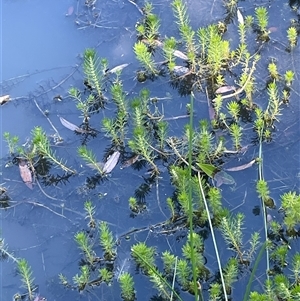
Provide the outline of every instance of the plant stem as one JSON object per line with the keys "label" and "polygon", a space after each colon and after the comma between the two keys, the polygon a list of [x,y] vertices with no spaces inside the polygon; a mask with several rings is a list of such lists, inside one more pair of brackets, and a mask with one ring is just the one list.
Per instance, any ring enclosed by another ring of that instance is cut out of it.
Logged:
{"label": "plant stem", "polygon": [[[259,169],[258,167],[259,173],[259,180],[263,180],[264,179],[263,174],[263,165],[262,159],[263,161],[262,149],[263,129],[265,127],[262,127],[260,131],[259,138]],[[267,244],[268,241],[267,221],[266,216],[267,216],[265,204],[263,199],[261,199],[262,206],[263,210],[264,228],[265,236],[265,243]],[[267,267],[266,272],[267,278],[269,281],[269,272],[270,268],[269,263],[269,252],[268,245],[267,245],[266,246],[266,263]]]}
{"label": "plant stem", "polygon": [[191,110],[190,115],[189,126],[189,130],[188,149],[189,147],[188,156],[188,164],[189,186],[188,194],[189,204],[189,220],[190,238],[191,258],[193,277],[193,284],[195,296],[195,301],[198,301],[198,287],[197,283],[196,266],[195,253],[194,246],[193,225],[193,210],[192,197],[193,199],[192,192],[192,151],[193,143],[192,145],[193,129],[193,107],[194,97],[193,93],[191,93],[190,102],[190,108]]}
{"label": "plant stem", "polygon": [[214,233],[213,226],[210,217],[209,209],[206,200],[205,193],[204,193],[201,181],[200,173],[198,171],[198,179],[199,185],[201,192],[202,198],[204,203],[208,218],[208,220],[211,232],[213,242],[218,264],[220,276],[222,284],[224,296],[225,300],[228,301],[228,297],[227,295],[225,283],[223,274],[222,269],[221,263],[218,250],[216,239]]}

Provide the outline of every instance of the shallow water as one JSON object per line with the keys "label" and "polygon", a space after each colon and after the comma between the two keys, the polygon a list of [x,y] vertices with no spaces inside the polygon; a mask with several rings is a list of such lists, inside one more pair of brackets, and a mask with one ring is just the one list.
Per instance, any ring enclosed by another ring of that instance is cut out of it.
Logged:
{"label": "shallow water", "polygon": [[[94,10],[85,6],[83,1],[12,1],[4,0],[1,5],[1,27],[2,31],[0,87],[1,95],[9,94],[12,98],[11,102],[1,107],[1,133],[6,132],[19,136],[22,144],[28,140],[33,127],[41,125],[48,135],[55,135],[54,130],[38,109],[34,99],[43,111],[48,110],[49,118],[64,140],[62,144],[55,147],[56,154],[67,159],[67,164],[78,171],[78,175],[71,178],[66,185],[42,186],[42,190],[35,184],[32,191],[22,183],[17,166],[6,168],[8,157],[7,145],[3,140],[0,146],[2,183],[8,189],[11,200],[11,208],[1,211],[1,234],[14,256],[27,259],[32,268],[39,293],[51,300],[121,300],[119,286],[116,279],[111,287],[103,286],[80,295],[74,291],[64,289],[59,283],[58,274],[63,273],[70,279],[77,273],[80,253],[73,239],[75,233],[87,227],[82,205],[86,199],[91,199],[97,208],[95,219],[107,221],[115,237],[120,237],[133,228],[146,228],[132,237],[130,242],[121,239],[119,250],[124,258],[128,257],[133,241],[145,241],[150,245],[156,246],[158,254],[171,246],[175,253],[180,254],[183,242],[171,235],[161,239],[160,229],[153,230],[150,226],[163,221],[170,216],[164,200],[175,191],[170,185],[168,171],[162,172],[158,185],[154,184],[146,198],[147,212],[130,219],[128,199],[143,181],[147,168],[137,171],[130,168],[121,169],[117,166],[107,181],[92,190],[86,189],[85,180],[95,172],[85,166],[76,153],[81,140],[59,122],[60,116],[75,124],[81,124],[74,102],[67,97],[67,90],[72,86],[82,86],[82,54],[87,47],[96,48],[99,56],[107,58],[111,68],[125,63],[130,65],[123,70],[124,88],[131,97],[137,95],[142,87],[147,87],[151,92],[151,96],[162,98],[171,95],[172,99],[162,101],[166,118],[186,114],[185,106],[190,97],[181,97],[163,78],[141,84],[134,81],[137,63],[132,50],[135,40],[135,24],[142,14],[130,1],[98,1]],[[287,20],[297,17],[287,4],[281,1],[256,1],[240,2],[240,9],[243,14],[253,14],[255,7],[263,5],[268,7],[270,18],[269,25],[275,30],[271,34],[271,40],[261,52],[262,59],[258,66],[256,102],[263,106],[265,102],[263,91],[267,71],[266,66],[271,58],[277,58],[279,73],[288,69],[294,70],[296,80],[292,87],[290,103],[283,111],[283,117],[276,127],[275,141],[263,146],[265,176],[269,183],[273,198],[278,201],[280,194],[289,190],[299,191],[299,110],[300,44],[290,54],[285,51]],[[254,167],[243,171],[229,174],[236,181],[234,187],[222,185],[222,194],[227,205],[234,210],[243,203],[243,208],[239,207],[246,215],[247,234],[262,228],[262,216],[254,216],[251,211],[260,203],[254,188],[258,170]],[[206,1],[190,1],[188,3],[192,26],[199,27],[221,20],[224,16],[223,1],[213,1],[213,6]],[[1,263],[2,300],[11,300],[15,293],[22,292],[20,279],[15,274],[15,264],[10,260]],[[169,3],[154,0],[155,11],[163,20],[161,28],[162,34],[177,35],[174,20],[169,12]],[[258,156],[258,146],[251,146],[243,156],[227,160],[227,167],[240,166]],[[195,123],[202,118],[209,118],[205,94],[198,93],[195,103]],[[97,158],[101,160],[110,141],[101,134],[96,139],[89,141],[89,147],[96,151]],[[188,122],[187,118],[170,121],[170,134],[181,135],[182,127]],[[137,300],[149,300],[155,291],[147,281],[147,289],[142,293],[138,290]],[[235,19],[229,26],[225,36],[237,43],[236,28],[237,23]],[[208,261],[208,267],[215,268],[215,259],[210,249],[204,251]],[[101,119],[113,113],[105,110],[100,112],[93,125],[99,129]],[[135,277],[136,287],[145,289],[145,278],[140,274]],[[134,275],[136,269],[132,261],[128,268]],[[235,300],[241,300],[242,292],[235,292]],[[60,94],[63,100],[59,102],[52,98]],[[192,300],[191,295],[186,295],[184,300]],[[278,215],[277,211],[271,211],[272,216]],[[222,254],[229,252],[223,248]],[[296,250],[299,243],[295,242]]]}

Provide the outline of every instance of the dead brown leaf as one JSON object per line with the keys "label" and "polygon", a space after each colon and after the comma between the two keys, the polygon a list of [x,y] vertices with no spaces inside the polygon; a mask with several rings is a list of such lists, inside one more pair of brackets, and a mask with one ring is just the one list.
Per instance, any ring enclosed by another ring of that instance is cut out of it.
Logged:
{"label": "dead brown leaf", "polygon": [[32,182],[32,174],[26,162],[27,161],[21,160],[20,159],[19,166],[20,175],[22,179],[28,188],[33,189]]}

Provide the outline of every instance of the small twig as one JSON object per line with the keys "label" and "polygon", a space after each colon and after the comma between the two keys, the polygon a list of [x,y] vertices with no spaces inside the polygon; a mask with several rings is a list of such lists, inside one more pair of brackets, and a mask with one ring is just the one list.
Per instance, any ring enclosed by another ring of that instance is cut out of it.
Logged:
{"label": "small twig", "polygon": [[144,13],[140,7],[134,2],[130,0],[128,0],[128,2],[134,5],[138,10],[141,14],[142,15],[144,15]]}
{"label": "small twig", "polygon": [[58,136],[59,140],[59,141],[63,141],[63,139],[60,135],[58,131],[55,127],[51,121],[46,115],[40,107],[36,101],[35,97],[33,100],[35,104],[44,117],[45,117],[51,126]]}
{"label": "small twig", "polygon": [[[167,142],[171,147],[174,151],[177,156],[188,166],[189,166],[189,164],[181,155],[175,147],[172,141],[167,141]],[[200,170],[199,170],[193,166],[191,166],[192,170],[196,172],[200,172]]]}
{"label": "small twig", "polygon": [[251,78],[253,73],[255,69],[256,60],[255,62],[254,60],[248,76],[247,79],[242,87],[238,89],[233,93],[228,95],[221,96],[222,99],[225,99],[230,98],[236,96],[241,93],[243,92]]}
{"label": "small twig", "polygon": [[167,220],[168,218],[163,211],[161,207],[159,195],[159,187],[158,178],[156,178],[156,194],[158,206],[161,212],[164,216]]}
{"label": "small twig", "polygon": [[189,117],[189,115],[182,115],[178,116],[165,118],[161,119],[164,121],[173,120],[181,119],[184,119]]}
{"label": "small twig", "polygon": [[41,186],[38,180],[37,181],[37,177],[36,180],[35,178],[36,182],[38,185],[42,193],[48,198],[55,201],[64,201],[53,197],[52,197],[45,192]]}

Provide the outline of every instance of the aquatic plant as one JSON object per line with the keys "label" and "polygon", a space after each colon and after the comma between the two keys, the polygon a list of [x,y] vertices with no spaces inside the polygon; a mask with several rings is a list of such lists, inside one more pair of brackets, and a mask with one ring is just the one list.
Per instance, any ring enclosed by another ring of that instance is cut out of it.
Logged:
{"label": "aquatic plant", "polygon": [[139,40],[146,40],[146,41],[150,48],[154,47],[154,49],[156,45],[156,41],[159,36],[159,33],[160,21],[157,15],[153,13],[153,8],[154,10],[152,3],[148,1],[146,1],[143,8],[144,17],[142,21],[138,24],[137,24],[136,28]]}
{"label": "aquatic plant", "polygon": [[284,223],[287,228],[287,231],[291,231],[294,230],[295,226],[300,223],[300,195],[295,192],[290,191],[285,193],[281,196],[281,207],[285,215],[284,219]]}
{"label": "aquatic plant", "polygon": [[132,256],[140,268],[141,268],[146,272],[148,272],[152,269],[150,268],[155,266],[154,251],[154,247],[148,247],[145,243],[141,242],[139,242],[131,247],[131,252]]}
{"label": "aquatic plant", "polygon": [[268,69],[268,70],[272,79],[277,80],[279,79],[279,74],[277,69],[277,65],[273,62],[271,62],[270,64],[269,62]]}
{"label": "aquatic plant", "polygon": [[268,23],[268,13],[266,8],[264,7],[257,7],[255,11],[255,15],[257,23],[260,33],[260,39],[264,40],[268,40],[269,39],[268,35],[269,33],[267,29]]}
{"label": "aquatic plant", "polygon": [[86,216],[85,218],[89,220],[88,224],[89,228],[94,229],[96,226],[96,222],[94,218],[95,212],[96,207],[94,206],[90,200],[89,200],[84,203],[84,209],[86,212]]}
{"label": "aquatic plant", "polygon": [[12,156],[12,154],[16,153],[17,147],[19,141],[19,137],[17,136],[13,136],[8,132],[4,132],[3,135],[4,139],[6,142],[9,149],[9,152]]}
{"label": "aquatic plant", "polygon": [[[137,241],[131,247],[131,256],[143,273],[143,277],[151,281],[161,298],[182,300],[178,292],[187,291],[195,296],[195,300],[205,300],[204,296],[212,300],[230,300],[239,275],[249,268],[248,282],[243,300],[291,300],[299,296],[300,255],[293,256],[292,277],[286,271],[287,264],[291,259],[288,236],[297,235],[299,195],[291,191],[281,196],[282,222],[267,222],[267,207],[274,207],[273,192],[263,174],[263,142],[272,140],[274,126],[280,121],[284,103],[288,100],[295,74],[289,70],[283,75],[278,72],[277,63],[272,61],[268,66],[269,78],[265,89],[259,91],[268,95],[267,104],[255,103],[257,77],[255,72],[260,58],[249,45],[248,36],[252,25],[261,40],[268,41],[268,14],[266,8],[260,7],[255,10],[256,25],[253,16],[243,17],[237,6],[237,1],[229,0],[223,1],[228,14],[223,22],[193,29],[187,11],[187,4],[181,0],[172,0],[172,8],[180,38],[160,35],[160,20],[153,12],[153,5],[148,1],[142,10],[143,16],[140,22],[136,24],[137,40],[133,49],[142,69],[140,79],[158,79],[160,75],[166,76],[182,95],[190,95],[190,102],[184,105],[188,112],[189,122],[182,130],[182,135],[173,136],[170,119],[164,116],[164,109],[159,97],[150,98],[150,90],[144,89],[133,99],[123,86],[120,67],[116,72],[109,71],[107,60],[99,58],[95,50],[87,49],[84,54],[85,92],[73,87],[68,92],[75,101],[84,123],[79,127],[70,127],[85,138],[78,150],[78,156],[97,172],[96,178],[103,177],[112,170],[97,161],[96,151],[89,146],[87,137],[92,133],[88,122],[106,103],[116,111],[102,119],[102,130],[111,146],[104,157],[116,154],[112,165],[116,166],[120,155],[124,168],[130,166],[138,170],[148,165],[150,177],[142,176],[145,180],[128,200],[131,217],[142,214],[148,206],[146,196],[155,185],[158,208],[167,219],[152,226],[141,226],[115,238],[106,221],[99,222],[94,218],[98,207],[92,200],[93,194],[89,194],[89,200],[84,203],[84,216],[87,220],[89,229],[75,234],[75,240],[83,254],[79,273],[74,276],[72,285],[63,274],[58,275],[63,286],[81,291],[98,284],[111,285],[115,276],[115,261],[121,239],[130,238],[133,232]],[[239,158],[244,155],[246,139],[252,139],[258,146],[258,159],[252,159],[250,163],[227,169],[231,171],[241,171],[257,163],[258,175],[256,182],[257,195],[260,199],[265,233],[263,238],[255,231],[246,238],[244,216],[241,212],[231,213],[226,205],[222,184],[232,184],[234,180],[225,182],[227,164],[231,158]],[[17,140],[9,134],[5,134],[10,153],[19,152],[33,165],[33,160],[45,157],[54,164],[69,172],[62,162],[54,156],[50,142],[42,128],[36,128],[33,133],[33,147],[17,149]],[[171,244],[168,250],[157,253],[154,246],[139,241],[138,232],[147,231],[162,236],[177,232],[180,228],[181,251],[173,251]],[[211,119],[202,119],[194,126],[194,98],[205,91]],[[125,300],[135,300],[134,275],[126,272],[117,277],[121,288],[121,297]],[[172,195],[159,200],[161,185],[159,176],[161,164],[167,167],[174,190]],[[260,293],[250,291],[262,258],[266,259],[265,283]],[[212,239],[218,270],[207,269],[204,255],[207,239]],[[224,35],[230,19],[238,18],[237,33],[237,47],[232,49],[234,43]],[[220,246],[223,242],[232,253],[220,257]],[[157,63],[156,59],[161,51],[166,61]],[[102,249],[102,256],[98,257],[96,253],[98,243]],[[264,43],[260,43],[257,53],[263,54]],[[201,283],[206,281],[208,289],[202,291]],[[253,129],[252,137],[246,136],[246,130]],[[169,216],[163,210],[167,206],[170,211]],[[115,79],[108,78],[112,73],[116,74]],[[221,232],[222,236],[216,237],[215,231]],[[101,182],[96,180],[93,189]],[[99,230],[99,238],[93,237]],[[161,260],[163,269],[157,263]],[[106,99],[104,93],[111,94]],[[88,177],[89,184],[94,180]],[[229,147],[231,138],[233,147]]]}
{"label": "aquatic plant", "polygon": [[108,68],[108,64],[107,60],[103,58],[101,60],[97,55],[95,49],[87,48],[89,49],[86,49],[83,56],[84,62],[84,72],[87,78],[86,81],[86,85],[91,88],[91,89],[96,91],[95,97],[96,97],[100,100],[104,100],[103,90],[102,92],[105,72]]}
{"label": "aquatic plant", "polygon": [[237,101],[231,101],[227,104],[227,108],[230,115],[231,115],[235,122],[238,122],[238,120],[240,112],[240,106]]}
{"label": "aquatic plant", "polygon": [[289,43],[291,49],[292,49],[296,46],[297,40],[297,32],[296,28],[292,26],[293,27],[289,27],[287,31],[287,36]]}
{"label": "aquatic plant", "polygon": [[78,288],[79,292],[84,290],[85,288],[88,284],[90,280],[90,270],[88,266],[89,265],[82,265],[80,268],[80,274],[76,274],[73,278],[73,281],[77,288]]}
{"label": "aquatic plant", "polygon": [[135,296],[134,281],[132,275],[131,275],[127,272],[124,273],[119,276],[119,281],[121,289],[121,297],[122,297],[124,301],[131,301],[135,300]]}
{"label": "aquatic plant", "polygon": [[128,109],[128,105],[121,81],[117,81],[111,85],[110,89],[112,97],[113,102],[117,105],[117,111],[115,117],[111,118],[105,117],[102,121],[103,130],[106,134],[106,136],[111,138],[113,145],[120,145],[124,146],[125,142],[126,132],[126,126],[128,122],[128,115],[129,117]]}
{"label": "aquatic plant", "polygon": [[63,170],[72,174],[76,173],[76,171],[72,169],[71,169],[64,164],[62,160],[57,158],[54,151],[51,149],[49,140],[46,135],[46,134],[41,127],[35,127],[32,131],[32,136],[33,136],[32,140],[34,148],[34,153],[40,154],[42,156],[50,160],[51,163],[53,163]]}
{"label": "aquatic plant", "polygon": [[195,41],[195,33],[191,26],[189,24],[189,18],[187,12],[186,4],[181,0],[173,0],[172,3],[173,12],[177,20],[177,23],[181,37],[185,44],[185,47],[187,55],[192,64],[194,65],[196,57],[195,56],[196,51],[196,47],[194,43]]}
{"label": "aquatic plant", "polygon": [[18,259],[8,250],[8,246],[5,243],[4,238],[0,238],[0,259],[3,260],[7,259],[11,259],[15,262],[18,262]]}
{"label": "aquatic plant", "polygon": [[115,241],[113,237],[112,232],[109,230],[108,225],[106,222],[102,221],[99,224],[100,240],[100,244],[102,247],[105,253],[104,254],[106,260],[112,260],[116,254],[115,251]]}
{"label": "aquatic plant", "polygon": [[17,262],[18,271],[20,275],[22,283],[22,285],[26,290],[28,294],[29,300],[33,300],[34,295],[34,291],[35,287],[34,282],[35,278],[33,277],[33,273],[31,268],[26,259],[19,259]]}
{"label": "aquatic plant", "polygon": [[231,135],[234,147],[237,151],[241,146],[242,130],[242,129],[238,124],[234,123],[232,123],[229,128],[230,135]]}
{"label": "aquatic plant", "polygon": [[102,268],[100,269],[99,270],[99,277],[101,280],[102,281],[106,283],[106,284],[110,284],[112,282],[114,275],[112,271],[110,271],[106,268]]}
{"label": "aquatic plant", "polygon": [[96,259],[95,257],[95,253],[93,250],[93,245],[88,236],[84,231],[80,231],[75,234],[74,238],[79,247],[83,252],[85,256],[86,262],[92,266],[94,265]]}
{"label": "aquatic plant", "polygon": [[147,47],[142,41],[139,41],[135,43],[134,47],[134,51],[137,59],[140,63],[150,75],[154,75],[158,73],[158,71],[155,65],[155,63],[150,52],[148,52],[148,48]]}
{"label": "aquatic plant", "polygon": [[142,158],[147,161],[153,170],[154,174],[159,175],[159,170],[155,163],[155,154],[153,149],[151,145],[151,135],[149,132],[145,118],[147,110],[146,106],[149,95],[149,91],[145,90],[142,90],[139,98],[134,99],[131,104],[133,112],[133,118],[134,126],[133,135],[132,139],[128,141],[128,145],[135,154],[139,154]]}
{"label": "aquatic plant", "polygon": [[294,72],[290,70],[287,70],[284,75],[285,82],[287,87],[290,87],[292,83],[294,80]]}
{"label": "aquatic plant", "polygon": [[78,148],[78,153],[81,158],[94,169],[98,171],[100,175],[103,175],[104,173],[103,169],[97,160],[95,155],[92,150],[87,149],[87,147],[83,145]]}

